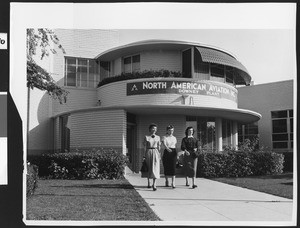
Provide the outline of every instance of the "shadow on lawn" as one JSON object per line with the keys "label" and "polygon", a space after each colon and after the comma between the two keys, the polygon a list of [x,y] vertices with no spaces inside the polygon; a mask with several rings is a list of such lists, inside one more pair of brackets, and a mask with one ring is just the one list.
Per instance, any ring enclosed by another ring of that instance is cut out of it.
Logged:
{"label": "shadow on lawn", "polygon": [[88,185],[81,184],[83,185],[78,185],[62,186],[50,186],[48,187],[57,188],[59,187],[64,188],[97,188],[114,189],[133,189],[135,188],[131,185],[125,184],[86,184]]}
{"label": "shadow on lawn", "polygon": [[247,178],[252,178],[267,179],[289,179],[293,178],[293,173],[285,173],[281,174],[270,175],[258,176],[250,176]]}

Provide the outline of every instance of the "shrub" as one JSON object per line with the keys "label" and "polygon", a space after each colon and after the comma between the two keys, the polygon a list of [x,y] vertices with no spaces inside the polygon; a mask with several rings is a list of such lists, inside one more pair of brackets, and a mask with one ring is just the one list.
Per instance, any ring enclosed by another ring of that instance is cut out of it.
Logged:
{"label": "shrub", "polygon": [[147,70],[140,72],[126,73],[122,73],[119,75],[113,77],[105,78],[103,80],[99,82],[98,87],[114,82],[120,81],[133,79],[150,78],[165,77],[163,78],[170,77],[182,77],[182,76],[181,72],[170,71],[166,70],[155,70],[157,71],[151,70]]}
{"label": "shrub", "polygon": [[39,166],[40,171],[39,173],[40,177],[59,179],[118,179],[123,178],[125,166],[127,163],[127,157],[119,152],[112,150],[103,150],[81,151],[64,153],[44,154],[40,156],[34,156],[30,158],[31,162]]}
{"label": "shrub", "polygon": [[241,177],[255,175],[264,175],[269,174],[282,173],[283,167],[283,155],[272,152],[266,151],[251,152],[235,151],[228,150],[221,153],[215,153],[203,152],[199,155],[197,171],[197,176],[208,177]]}
{"label": "shrub", "polygon": [[38,167],[29,163],[27,163],[27,169],[26,182],[27,186],[26,191],[26,196],[28,196],[32,195],[37,187],[38,171]]}
{"label": "shrub", "polygon": [[283,171],[286,172],[292,172],[293,170],[293,152],[282,152],[284,153],[280,153],[284,156]]}

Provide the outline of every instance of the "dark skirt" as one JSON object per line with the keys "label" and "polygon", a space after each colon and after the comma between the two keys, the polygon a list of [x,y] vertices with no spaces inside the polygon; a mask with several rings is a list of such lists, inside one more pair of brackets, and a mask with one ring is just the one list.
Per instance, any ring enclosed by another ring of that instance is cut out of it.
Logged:
{"label": "dark skirt", "polygon": [[168,152],[165,148],[163,155],[162,161],[163,161],[164,170],[164,174],[167,176],[173,176],[175,175],[175,171],[177,158],[177,153],[175,147],[173,150],[171,147],[172,152]]}
{"label": "dark skirt", "polygon": [[184,155],[183,159],[183,163],[184,167],[185,176],[190,177],[196,177],[197,168],[198,158],[194,156],[193,156],[192,152],[191,155],[187,156],[189,155]]}

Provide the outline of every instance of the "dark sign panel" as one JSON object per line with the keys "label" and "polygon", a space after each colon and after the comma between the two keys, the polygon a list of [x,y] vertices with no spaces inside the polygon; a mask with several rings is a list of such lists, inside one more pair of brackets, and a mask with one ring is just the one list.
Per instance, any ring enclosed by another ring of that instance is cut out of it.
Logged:
{"label": "dark sign panel", "polygon": [[142,81],[144,82],[127,83],[127,96],[135,95],[150,94],[168,94],[166,93],[173,94],[183,94],[202,95],[211,96],[228,99],[230,100],[237,101],[237,90],[231,86],[223,85],[211,82],[175,81]]}

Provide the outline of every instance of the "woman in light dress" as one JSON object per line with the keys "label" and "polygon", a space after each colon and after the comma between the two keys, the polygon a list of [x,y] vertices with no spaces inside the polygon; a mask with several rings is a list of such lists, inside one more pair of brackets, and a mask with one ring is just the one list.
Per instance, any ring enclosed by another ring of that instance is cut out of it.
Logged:
{"label": "woman in light dress", "polygon": [[174,126],[170,125],[166,127],[167,133],[162,139],[162,142],[165,148],[162,159],[164,168],[165,180],[165,186],[167,187],[169,186],[169,182],[168,178],[171,177],[172,182],[171,186],[173,187],[171,188],[175,188],[175,175],[177,156],[176,147],[177,141],[176,137],[173,135],[174,131]]}
{"label": "woman in light dress", "polygon": [[148,183],[148,188],[152,188],[151,187],[150,179],[152,178],[153,179],[153,183],[152,185],[153,191],[157,191],[156,180],[160,178],[160,152],[159,154],[161,144],[160,140],[160,136],[156,135],[157,129],[157,125],[155,124],[150,124],[149,129],[149,131],[150,135],[146,135],[144,138],[144,142],[143,143],[144,147],[145,155],[144,155],[148,169],[148,177],[147,175]]}

